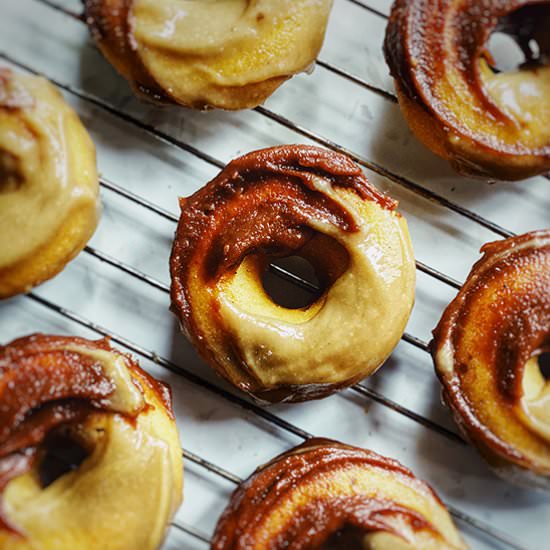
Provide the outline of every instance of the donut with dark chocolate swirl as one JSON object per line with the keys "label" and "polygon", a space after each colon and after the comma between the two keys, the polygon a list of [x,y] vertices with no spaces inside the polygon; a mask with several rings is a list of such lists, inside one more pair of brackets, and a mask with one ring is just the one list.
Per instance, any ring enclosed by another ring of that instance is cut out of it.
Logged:
{"label": "donut with dark chocolate swirl", "polygon": [[[434,152],[450,162],[457,171],[463,174],[486,179],[516,180],[550,171],[550,42],[548,30],[550,23],[550,1],[543,0],[397,0],[393,6],[384,44],[385,56],[395,82],[401,108],[412,130],[420,140]],[[499,72],[486,47],[492,32],[504,32],[514,38],[525,53],[526,63],[512,72]]]}
{"label": "donut with dark chocolate swirl", "polygon": [[354,548],[369,550],[399,550],[426,549],[457,550],[467,548],[440,499],[428,485],[415,477],[412,472],[396,461],[366,450],[323,439],[313,439],[277,458],[260,468],[236,490],[218,523],[212,542],[212,550],[300,550]]}
{"label": "donut with dark chocolate swirl", "polygon": [[226,1],[166,0],[84,0],[86,21],[93,37],[103,54],[130,83],[138,96],[157,103],[182,105],[195,108],[218,108],[230,110],[250,108],[261,104],[283,83],[297,73],[307,70],[314,62],[323,42],[333,0],[236,0]]}
{"label": "donut with dark chocolate swirl", "polygon": [[474,266],[464,286],[445,312],[434,333],[432,349],[436,370],[443,387],[443,395],[464,435],[475,445],[494,470],[508,480],[550,490],[550,382],[543,366],[545,352],[550,351],[550,230],[542,230],[487,244],[482,249],[484,255]]}
{"label": "donut with dark chocolate swirl", "polygon": [[168,388],[145,373],[132,358],[113,349],[107,340],[91,341],[79,338],[34,334],[0,347],[0,547],[21,550],[36,548],[67,550],[117,549],[124,548],[156,549],[163,539],[169,522],[181,502],[182,488],[182,456]]}
{"label": "donut with dark chocolate swirl", "polygon": [[[189,198],[181,200],[181,215],[170,260],[172,307],[185,332],[209,364],[234,385],[263,402],[302,401],[326,396],[375,372],[390,354],[402,335],[414,301],[415,264],[406,222],[396,210],[397,203],[371,186],[358,165],[345,156],[315,147],[301,146],[280,146],[251,153],[231,162],[217,177]],[[262,285],[262,275],[273,258],[301,256],[312,264],[324,290],[309,306],[299,309],[285,308],[273,301]]]}

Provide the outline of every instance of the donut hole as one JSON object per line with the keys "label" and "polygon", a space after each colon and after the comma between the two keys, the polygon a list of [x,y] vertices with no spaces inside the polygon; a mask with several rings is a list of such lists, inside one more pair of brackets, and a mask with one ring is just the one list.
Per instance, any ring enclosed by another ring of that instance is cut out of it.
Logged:
{"label": "donut hole", "polygon": [[0,194],[13,192],[20,188],[23,184],[24,180],[20,167],[19,161],[17,157],[8,151],[0,151]]}
{"label": "donut hole", "polygon": [[319,550],[340,550],[344,548],[347,548],[351,550],[365,548],[365,532],[355,527],[347,526],[331,534],[328,539],[323,542],[319,548]]}
{"label": "donut hole", "polygon": [[[285,257],[266,257],[265,263],[266,267],[262,275],[262,282],[264,290],[274,303],[287,309],[304,309],[318,301],[332,286],[336,281],[349,267],[349,255],[344,247],[334,239],[326,235],[317,233],[296,253]],[[305,284],[284,276],[281,272],[275,273],[278,267],[300,278]]]}
{"label": "donut hole", "polygon": [[524,369],[522,384],[523,392],[523,396],[521,402],[526,421],[529,425],[531,429],[550,442],[550,407],[547,406],[550,402],[550,353],[545,349],[534,354],[527,362]]}
{"label": "donut hole", "polygon": [[550,26],[550,2],[535,6],[525,6],[500,19],[496,28],[490,37],[487,47],[491,58],[489,63],[494,72],[509,72],[516,71],[521,68],[529,68],[547,64],[550,60],[550,35],[547,30]]}
{"label": "donut hole", "polygon": [[64,475],[79,468],[80,466],[89,455],[89,451],[66,429],[61,429],[55,431],[48,435],[43,444],[43,453],[38,468],[38,474],[41,486],[46,488]]}
{"label": "donut hole", "polygon": [[543,352],[538,356],[537,360],[541,375],[547,383],[550,382],[550,352]]}
{"label": "donut hole", "polygon": [[[296,255],[283,258],[275,258],[270,261],[269,265],[262,275],[262,283],[266,292],[274,303],[288,309],[301,309],[309,306],[318,299],[324,290],[321,286],[314,267],[306,258]],[[303,283],[292,280],[292,275],[298,277]],[[286,278],[285,272],[290,273],[290,277]]]}
{"label": "donut hole", "polygon": [[494,73],[502,73],[515,71],[520,67],[526,63],[527,59],[525,54],[515,39],[510,35],[503,32],[495,32],[490,37],[488,45],[488,49],[490,56],[490,66]]}

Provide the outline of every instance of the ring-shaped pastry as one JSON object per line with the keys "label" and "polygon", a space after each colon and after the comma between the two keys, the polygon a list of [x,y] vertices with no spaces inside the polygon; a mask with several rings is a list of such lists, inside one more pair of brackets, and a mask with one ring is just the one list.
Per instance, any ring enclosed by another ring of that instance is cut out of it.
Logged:
{"label": "ring-shaped pastry", "polygon": [[544,375],[538,360],[544,352],[550,351],[550,230],[544,230],[488,244],[483,247],[484,256],[474,266],[464,286],[445,312],[434,334],[432,349],[436,370],[443,386],[443,395],[464,435],[474,444],[496,472],[508,480],[527,485],[550,489],[550,381]]}
{"label": "ring-shaped pastry", "polygon": [[452,521],[444,505],[429,486],[415,477],[412,472],[396,461],[366,450],[323,439],[313,439],[277,458],[260,468],[237,489],[218,523],[212,543],[212,550],[328,550],[346,548],[361,548],[365,550],[463,550],[467,548]]}
{"label": "ring-shaped pastry", "polygon": [[[406,222],[396,209],[397,203],[370,185],[359,166],[344,155],[310,146],[280,146],[251,153],[233,161],[213,180],[189,198],[181,200],[181,215],[171,255],[172,309],[178,317],[184,331],[210,365],[234,385],[260,400],[269,402],[300,401],[323,397],[350,385],[375,372],[390,354],[402,335],[414,302],[415,264]],[[273,301],[262,285],[262,275],[271,259],[296,254],[312,263],[325,290],[313,303],[302,309],[286,309]]]}
{"label": "ring-shaped pastry", "polygon": [[96,168],[95,147],[77,115],[54,86],[43,78],[16,74],[6,69],[0,69],[0,300],[24,292],[56,275],[83,249],[95,230],[99,219],[100,210],[98,176]]}
{"label": "ring-shaped pastry", "polygon": [[[145,373],[132,358],[113,349],[107,340],[94,342],[80,338],[42,335],[38,334],[16,340],[0,348],[0,547],[12,550],[87,550],[156,549],[163,539],[168,525],[182,498],[182,455],[168,388]],[[83,461],[75,469],[57,468],[76,454],[62,451],[76,447]]]}
{"label": "ring-shaped pastry", "polygon": [[297,73],[307,70],[314,62],[323,42],[332,0],[231,0],[200,2],[193,0],[85,0],[85,17],[95,41],[105,56],[130,83],[138,96],[157,103],[178,104],[199,109],[214,108],[234,110],[254,107],[262,103],[284,82]]}
{"label": "ring-shaped pastry", "polygon": [[[550,32],[550,2],[546,0],[396,0],[392,10],[384,44],[385,55],[395,82],[401,108],[412,130],[421,141],[437,154],[447,160],[462,174],[489,179],[515,180],[550,171]],[[503,32],[512,36],[524,51],[527,63],[513,72],[498,72],[487,49],[487,42],[493,32]]]}

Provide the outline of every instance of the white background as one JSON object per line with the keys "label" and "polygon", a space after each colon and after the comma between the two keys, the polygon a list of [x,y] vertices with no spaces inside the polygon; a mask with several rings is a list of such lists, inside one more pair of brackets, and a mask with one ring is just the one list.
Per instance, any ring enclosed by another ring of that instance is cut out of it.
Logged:
{"label": "white background", "polygon": [[[300,75],[282,87],[265,106],[346,147],[361,156],[415,182],[517,233],[550,226],[550,182],[542,177],[515,184],[488,184],[457,177],[448,166],[420,145],[409,132],[396,104],[319,66],[312,76]],[[313,433],[373,449],[403,462],[422,478],[430,482],[446,502],[512,536],[529,549],[548,548],[549,497],[515,487],[493,476],[473,449],[453,441],[369,399],[348,390],[322,401],[274,408],[270,411]],[[59,81],[91,94],[225,162],[244,152],[280,143],[309,143],[303,137],[256,112],[203,114],[175,108],[163,110],[140,104],[91,43],[85,25],[33,0],[0,0],[0,51]],[[180,332],[168,308],[168,296],[83,252],[58,278],[38,288],[35,292],[223,387],[227,387],[197,356]],[[192,193],[215,175],[219,170],[193,155],[165,143],[71,94],[64,94],[83,119],[97,145],[99,169],[104,177],[177,214],[177,197]],[[142,366],[172,385],[183,447],[245,478],[258,465],[302,440],[172,373],[141,358]],[[463,282],[483,243],[498,238],[494,233],[367,170],[370,180],[397,199],[409,223],[418,259]],[[175,225],[104,189],[102,222],[90,245],[168,284],[168,258]],[[336,0],[321,58],[351,72],[375,86],[389,91],[393,89],[381,51],[386,19],[348,0]],[[428,354],[402,341],[384,368],[365,385],[447,428],[456,430],[447,411],[440,405],[439,388]],[[176,518],[210,535],[234,486],[187,460],[185,478],[185,501]],[[0,305],[0,342],[37,331],[97,336],[92,332],[24,296]],[[426,340],[455,291],[419,272],[416,306],[407,331]],[[170,530],[165,548],[208,548],[205,544],[176,529]],[[459,521],[458,525],[474,548],[501,547]],[[389,0],[362,0],[386,14],[389,10]],[[78,0],[56,1],[79,12]]]}

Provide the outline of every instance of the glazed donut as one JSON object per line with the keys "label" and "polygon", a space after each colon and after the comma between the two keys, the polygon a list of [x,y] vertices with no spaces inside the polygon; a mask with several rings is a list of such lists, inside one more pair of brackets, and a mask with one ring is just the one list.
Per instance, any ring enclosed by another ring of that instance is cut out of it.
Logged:
{"label": "glazed donut", "polygon": [[84,0],[86,20],[92,35],[103,54],[129,82],[139,97],[158,103],[177,104],[200,109],[217,108],[232,110],[251,108],[263,103],[281,84],[294,75],[308,69],[314,62],[323,42],[332,0],[227,0],[216,2],[198,2],[193,0]]}
{"label": "glazed donut", "polygon": [[437,373],[443,387],[443,395],[464,435],[476,446],[495,471],[510,481],[550,489],[550,381],[545,380],[537,359],[544,351],[550,351],[550,229],[487,244],[482,249],[484,256],[473,268],[465,284],[455,299],[448,307],[434,333],[432,352]]}
{"label": "glazed donut", "polygon": [[[37,334],[16,340],[0,349],[0,547],[12,550],[50,549],[63,550],[101,550],[156,549],[162,541],[167,525],[181,502],[182,488],[182,456],[168,388],[145,373],[132,358],[111,348],[108,340],[94,341],[77,338]],[[69,442],[78,446],[85,460],[75,469],[45,483],[50,473],[44,471],[49,457],[56,455]]]}
{"label": "glazed donut", "polygon": [[[395,82],[401,108],[412,130],[420,140],[434,152],[450,162],[457,171],[466,175],[488,179],[516,180],[550,171],[550,67],[547,62],[550,51],[550,3],[546,0],[396,0],[393,6],[384,44],[385,56]],[[493,31],[504,32],[512,36],[525,52],[528,63],[516,71],[500,73],[495,69],[486,45]],[[535,59],[537,48],[541,54]]]}
{"label": "glazed donut", "polygon": [[0,299],[29,291],[32,287],[53,277],[84,248],[96,228],[99,217],[99,190],[94,145],[75,112],[67,105],[55,87],[43,78],[16,74],[6,69],[0,69]]}
{"label": "glazed donut", "polygon": [[299,550],[355,548],[366,550],[457,550],[466,548],[445,507],[431,488],[398,462],[370,451],[323,439],[314,439],[280,456],[259,469],[236,490],[218,523],[212,543],[212,550]]}
{"label": "glazed donut", "polygon": [[[397,203],[370,185],[359,166],[345,156],[315,147],[301,146],[280,146],[251,153],[231,162],[217,177],[189,198],[181,200],[181,215],[171,255],[172,307],[186,333],[200,353],[215,370],[240,389],[264,402],[299,401],[323,397],[360,380],[376,371],[390,354],[402,335],[414,301],[415,265],[406,220],[396,211]],[[299,255],[312,263],[325,290],[319,298],[304,309],[287,309],[275,303],[265,291],[261,278],[271,258]]]}

